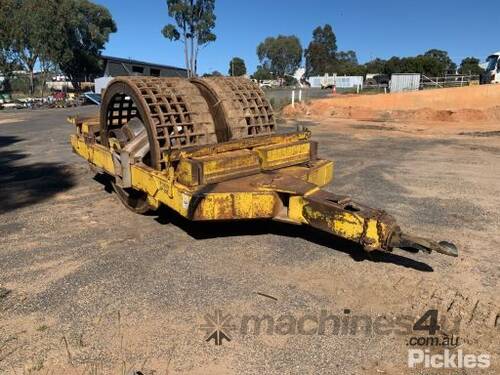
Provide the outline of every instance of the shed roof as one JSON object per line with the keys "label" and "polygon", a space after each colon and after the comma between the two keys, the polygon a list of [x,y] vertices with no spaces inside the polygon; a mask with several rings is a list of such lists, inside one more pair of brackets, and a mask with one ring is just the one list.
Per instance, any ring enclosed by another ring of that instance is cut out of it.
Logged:
{"label": "shed roof", "polygon": [[154,68],[165,69],[170,69],[182,71],[187,71],[185,70],[187,69],[174,66],[147,62],[138,60],[122,58],[110,56],[102,55],[101,58],[104,62],[109,62],[109,61],[121,63],[125,63],[135,65],[144,65],[149,66]]}

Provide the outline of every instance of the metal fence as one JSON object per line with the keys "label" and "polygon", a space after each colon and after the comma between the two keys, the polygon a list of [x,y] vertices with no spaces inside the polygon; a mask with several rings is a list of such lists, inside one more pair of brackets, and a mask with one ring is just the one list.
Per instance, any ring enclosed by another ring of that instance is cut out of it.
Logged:
{"label": "metal fence", "polygon": [[[345,76],[327,77],[330,79],[335,78],[335,83],[338,94],[347,93],[379,93],[415,91],[432,88],[455,87],[467,86],[478,83],[478,76],[466,75],[449,75],[445,77],[429,77],[416,73],[403,73],[399,74],[392,74],[389,86],[387,84],[367,85],[363,84],[364,76]],[[265,94],[275,109],[279,110],[288,104],[302,102],[332,96],[332,89],[324,89],[312,86],[310,87],[297,88],[291,87],[281,87],[264,89]],[[326,77],[310,77],[308,82],[318,84],[318,79]]]}
{"label": "metal fence", "polygon": [[467,86],[475,84],[479,84],[479,75],[462,75],[456,74],[439,77],[428,77],[425,75],[414,73],[409,73],[407,74],[392,74],[390,84],[390,92],[395,93],[395,92],[414,91],[425,89],[434,88],[459,87]]}
{"label": "metal fence", "polygon": [[480,75],[464,75],[455,74],[451,75],[447,75],[443,77],[428,77],[423,74],[420,83],[420,88],[424,89],[429,88],[461,87],[477,84],[479,84]]}
{"label": "metal fence", "polygon": [[268,99],[271,103],[274,108],[278,110],[284,106],[291,103],[293,98],[294,102],[308,101],[313,99],[324,98],[331,95],[331,90],[325,90],[325,89],[309,87],[299,88],[283,87],[285,88],[280,88],[264,89],[265,94]]}

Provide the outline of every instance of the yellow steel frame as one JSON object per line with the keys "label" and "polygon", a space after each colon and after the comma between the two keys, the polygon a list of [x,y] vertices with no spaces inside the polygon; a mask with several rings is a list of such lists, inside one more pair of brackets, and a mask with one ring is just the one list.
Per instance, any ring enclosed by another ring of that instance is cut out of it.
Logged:
{"label": "yellow steel frame", "polygon": [[[204,149],[180,152],[177,156],[177,170],[171,167],[164,171],[157,171],[141,163],[130,165],[131,186],[135,189],[147,193],[149,203],[154,209],[163,203],[190,220],[219,220],[273,218],[301,224],[308,224],[342,237],[361,243],[367,250],[386,249],[389,237],[395,228],[392,218],[387,218],[371,211],[350,212],[340,205],[316,204],[313,198],[322,192],[320,188],[333,180],[334,162],[326,160],[310,160],[311,146],[308,135],[297,134],[274,137],[272,144],[259,144],[260,141],[250,140],[251,146],[243,140],[231,143],[209,146]],[[71,143],[75,152],[94,166],[112,176],[117,176],[111,150],[95,142],[92,128],[79,123],[77,134],[71,135]],[[201,169],[208,179],[216,180],[223,171],[226,165],[229,177],[228,181],[214,182],[208,185],[194,181],[196,168]],[[240,172],[238,162],[245,169],[252,171],[251,175],[235,176]],[[237,156],[228,163],[219,162],[232,152]],[[254,170],[257,162],[261,170],[270,170],[265,173]]]}
{"label": "yellow steel frame", "polygon": [[[218,191],[204,192],[203,187],[197,186],[191,187],[179,182],[174,169],[170,168],[166,171],[157,171],[141,163],[131,165],[131,179],[133,188],[147,193],[149,197],[149,203],[154,207],[158,207],[161,202],[176,211],[184,217],[196,220],[251,219],[264,218],[274,218],[280,207],[281,201],[274,188],[270,188],[264,183],[252,186],[247,182],[248,178],[236,188],[232,187],[226,192],[224,182],[218,184]],[[117,175],[113,162],[112,152],[107,148],[93,142],[86,141],[84,137],[75,134],[71,136],[71,143],[74,151],[94,166],[112,176]],[[333,179],[333,162],[325,160],[319,160],[313,167],[295,166],[280,169],[280,174],[290,175],[308,182],[316,187],[328,184]],[[196,207],[192,204],[193,196],[197,196]],[[209,165],[211,169],[215,162],[211,161]],[[185,163],[178,164],[184,168]],[[220,170],[220,165],[215,166]]]}

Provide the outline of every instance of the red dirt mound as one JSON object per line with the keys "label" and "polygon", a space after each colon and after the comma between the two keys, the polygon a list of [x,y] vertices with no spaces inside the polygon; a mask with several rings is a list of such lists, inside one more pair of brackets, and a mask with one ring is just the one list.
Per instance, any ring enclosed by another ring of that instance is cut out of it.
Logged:
{"label": "red dirt mound", "polygon": [[423,91],[403,93],[370,95],[358,95],[340,96],[324,99],[319,99],[306,104],[302,103],[294,107],[288,106],[284,109],[285,116],[301,115],[305,114],[310,116],[323,118],[327,117],[346,118],[365,120],[380,120],[384,121],[393,120],[437,121],[454,122],[495,121],[500,120],[500,85],[486,85],[484,86],[473,86],[460,88],[438,89]]}

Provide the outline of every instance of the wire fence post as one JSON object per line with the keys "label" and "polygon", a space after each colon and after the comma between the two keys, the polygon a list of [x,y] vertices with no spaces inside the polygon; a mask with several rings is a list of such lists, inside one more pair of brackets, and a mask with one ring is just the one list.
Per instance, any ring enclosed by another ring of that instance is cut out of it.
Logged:
{"label": "wire fence post", "polygon": [[292,90],[292,102],[291,104],[294,109],[295,106],[295,90]]}

